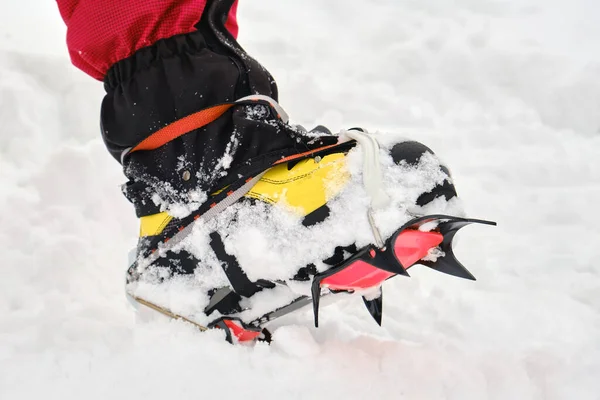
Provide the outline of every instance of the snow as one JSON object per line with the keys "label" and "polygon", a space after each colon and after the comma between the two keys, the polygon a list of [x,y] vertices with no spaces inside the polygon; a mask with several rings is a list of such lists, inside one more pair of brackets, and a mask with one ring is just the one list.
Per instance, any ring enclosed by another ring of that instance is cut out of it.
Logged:
{"label": "snow", "polygon": [[385,284],[383,329],[375,325],[357,297],[320,310],[320,329],[313,328],[310,311],[287,319],[288,325],[275,329],[273,345],[229,346],[218,331],[200,333],[187,324],[158,318],[138,322],[122,292],[128,250],[135,245],[138,226],[132,208],[120,193],[121,171],[100,142],[97,121],[103,87],[69,65],[60,17],[53,3],[39,1],[27,9],[3,3],[0,43],[0,237],[4,249],[0,295],[0,399],[196,398],[234,394],[250,398],[513,399],[598,399],[600,368],[600,218],[596,210],[600,200],[600,73],[598,3],[591,0],[529,0],[329,1],[280,2],[240,2],[241,44],[270,70],[279,83],[281,103],[294,122],[309,127],[322,123],[335,131],[361,125],[372,131],[394,132],[430,145],[450,168],[469,217],[496,220],[499,227],[471,226],[458,235],[457,255],[479,280],[471,283],[423,269],[411,269],[412,279],[398,277]]}

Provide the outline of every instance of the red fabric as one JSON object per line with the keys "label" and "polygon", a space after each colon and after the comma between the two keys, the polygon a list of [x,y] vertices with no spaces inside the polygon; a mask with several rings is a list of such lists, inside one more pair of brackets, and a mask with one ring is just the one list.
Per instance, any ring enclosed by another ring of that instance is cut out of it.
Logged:
{"label": "red fabric", "polygon": [[[199,21],[207,0],[57,0],[58,7],[67,27],[67,44],[72,62],[77,67],[98,80],[102,80],[110,67],[115,63],[130,56],[139,49],[151,45],[161,39],[194,31],[194,25]],[[229,14],[225,27],[237,38],[238,29],[236,16],[237,4],[236,0]]]}

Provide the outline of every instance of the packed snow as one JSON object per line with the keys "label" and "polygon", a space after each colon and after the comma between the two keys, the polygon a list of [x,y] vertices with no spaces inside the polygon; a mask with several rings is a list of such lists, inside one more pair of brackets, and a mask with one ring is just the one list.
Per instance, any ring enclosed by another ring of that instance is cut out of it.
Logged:
{"label": "packed snow", "polygon": [[275,332],[272,345],[230,346],[220,331],[199,332],[187,323],[136,315],[125,298],[123,284],[129,250],[136,244],[138,225],[132,208],[121,194],[122,172],[100,141],[98,123],[102,86],[70,65],[64,43],[64,27],[54,3],[37,0],[29,7],[3,0],[0,20],[0,242],[3,246],[3,273],[0,282],[0,399],[154,399],[229,396],[263,399],[297,398],[410,399],[600,399],[600,218],[596,210],[600,200],[600,31],[597,3],[591,0],[455,0],[301,1],[240,2],[240,43],[270,70],[280,85],[280,102],[294,122],[309,127],[322,123],[335,131],[355,126],[397,134],[429,144],[451,170],[468,217],[496,220],[499,227],[470,226],[458,235],[457,256],[479,280],[471,282],[415,267],[410,278],[397,277],[385,283],[383,327],[376,326],[357,297],[321,309],[319,329],[313,328],[311,310],[288,318]]}

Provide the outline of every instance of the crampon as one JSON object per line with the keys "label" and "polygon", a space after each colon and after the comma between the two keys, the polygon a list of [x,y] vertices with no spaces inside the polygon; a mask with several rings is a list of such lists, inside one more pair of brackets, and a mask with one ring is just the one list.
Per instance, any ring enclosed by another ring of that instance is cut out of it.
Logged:
{"label": "crampon", "polygon": [[[298,296],[290,302],[271,311],[257,318],[247,319],[242,309],[220,317],[205,325],[201,325],[190,318],[178,314],[138,297],[128,296],[136,303],[150,308],[171,318],[182,320],[192,324],[202,331],[213,328],[224,329],[228,342],[251,342],[256,340],[271,341],[271,335],[267,328],[270,323],[276,319],[312,304],[315,327],[319,325],[319,305],[322,297],[343,294],[351,294],[362,295],[366,308],[377,324],[381,325],[383,317],[383,297],[382,286],[385,281],[398,275],[409,277],[408,270],[416,265],[421,265],[449,275],[470,280],[476,279],[457,259],[452,245],[455,234],[463,227],[470,224],[497,225],[491,221],[461,218],[447,215],[428,215],[415,218],[403,225],[385,241],[381,240],[376,232],[376,242],[360,249],[348,258],[327,270],[314,276],[311,285],[311,296]],[[208,315],[236,294],[230,288],[222,288],[212,296],[211,303],[204,312]],[[271,282],[265,281],[260,284],[267,289],[287,284],[280,282]]]}

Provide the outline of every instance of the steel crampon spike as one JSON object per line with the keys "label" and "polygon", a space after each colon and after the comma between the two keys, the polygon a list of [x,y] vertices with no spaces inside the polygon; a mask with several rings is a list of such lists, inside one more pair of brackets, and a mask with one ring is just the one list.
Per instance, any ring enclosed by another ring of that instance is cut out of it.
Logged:
{"label": "steel crampon spike", "polygon": [[470,224],[475,223],[490,225],[496,225],[496,222],[481,220],[456,218],[440,224],[439,229],[443,236],[443,240],[439,247],[443,254],[434,261],[421,260],[419,263],[440,272],[465,279],[470,280],[476,280],[474,276],[459,262],[454,253],[452,244],[455,234],[462,228]]}
{"label": "steel crampon spike", "polygon": [[314,318],[314,323],[315,327],[318,327],[319,319],[318,320],[319,314],[319,307],[320,303],[321,291],[320,279],[314,279],[312,283],[311,291],[312,297],[313,310]]}
{"label": "steel crampon spike", "polygon": [[382,292],[382,288],[380,288],[380,295],[375,298],[370,300],[363,296],[363,300],[366,307],[370,314],[380,327],[382,324],[382,317],[383,305]]}

